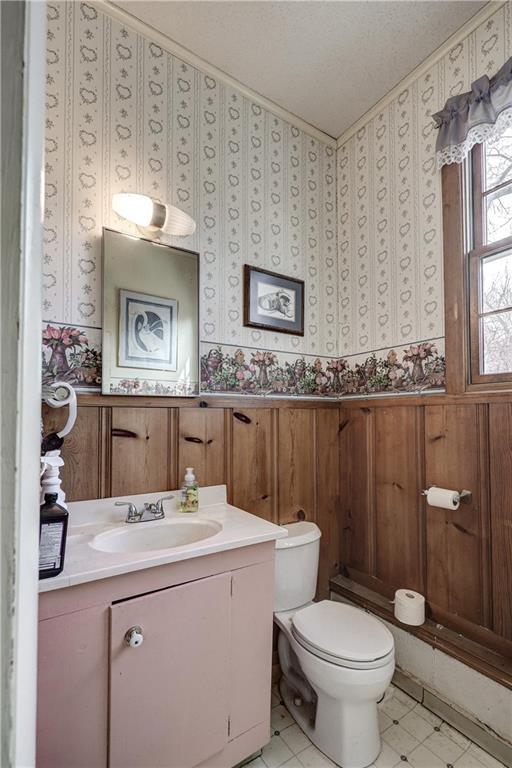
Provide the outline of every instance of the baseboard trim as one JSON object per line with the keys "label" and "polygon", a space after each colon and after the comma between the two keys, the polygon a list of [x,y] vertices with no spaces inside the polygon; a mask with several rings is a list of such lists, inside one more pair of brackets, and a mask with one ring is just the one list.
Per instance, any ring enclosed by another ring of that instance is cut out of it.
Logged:
{"label": "baseboard trim", "polygon": [[475,720],[463,714],[452,705],[427,688],[418,680],[400,669],[396,669],[392,681],[394,685],[402,690],[427,709],[432,712],[506,766],[512,768],[512,747],[504,742],[499,736],[494,734]]}

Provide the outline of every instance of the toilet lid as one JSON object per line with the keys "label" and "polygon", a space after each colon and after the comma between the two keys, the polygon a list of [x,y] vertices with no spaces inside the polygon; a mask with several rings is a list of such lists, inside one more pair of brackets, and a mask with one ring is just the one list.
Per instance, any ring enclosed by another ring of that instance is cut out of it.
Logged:
{"label": "toilet lid", "polygon": [[369,662],[383,657],[392,652],[394,645],[393,636],[381,621],[358,608],[329,600],[325,600],[310,605],[296,612],[292,618],[293,631],[298,640],[302,639],[311,647],[332,657],[357,662]]}

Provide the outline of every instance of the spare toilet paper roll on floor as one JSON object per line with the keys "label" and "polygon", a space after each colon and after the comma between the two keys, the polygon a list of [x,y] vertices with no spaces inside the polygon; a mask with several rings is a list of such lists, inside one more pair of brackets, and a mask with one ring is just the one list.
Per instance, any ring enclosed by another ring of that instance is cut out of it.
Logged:
{"label": "spare toilet paper roll on floor", "polygon": [[454,510],[458,510],[460,503],[460,496],[459,492],[433,486],[427,490],[427,503],[431,506]]}
{"label": "spare toilet paper roll on floor", "polygon": [[401,623],[418,626],[424,623],[425,619],[425,598],[420,594],[412,590],[404,589],[400,589],[395,592],[394,609],[395,616]]}

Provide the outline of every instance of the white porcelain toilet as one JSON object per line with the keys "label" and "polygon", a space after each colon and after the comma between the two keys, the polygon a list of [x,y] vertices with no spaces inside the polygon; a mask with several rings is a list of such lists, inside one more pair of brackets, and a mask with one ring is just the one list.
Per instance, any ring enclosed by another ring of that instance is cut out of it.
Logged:
{"label": "white porcelain toilet", "polygon": [[280,630],[278,641],[279,658],[283,675],[280,684],[281,697],[297,722],[317,747],[333,761],[343,768],[364,768],[374,761],[381,749],[378,721],[377,704],[391,681],[395,666],[393,636],[381,621],[359,608],[328,600],[312,603],[316,590],[320,538],[321,532],[314,523],[300,522],[286,526],[288,538],[276,540],[274,619]]}

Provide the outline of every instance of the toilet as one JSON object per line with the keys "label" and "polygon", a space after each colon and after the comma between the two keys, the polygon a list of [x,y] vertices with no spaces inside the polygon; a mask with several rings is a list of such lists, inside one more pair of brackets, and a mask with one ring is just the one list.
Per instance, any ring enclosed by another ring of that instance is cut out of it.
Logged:
{"label": "toilet", "polygon": [[316,587],[321,531],[313,522],[299,522],[285,526],[289,537],[276,541],[274,620],[279,629],[278,648],[282,677],[280,683],[281,696],[296,721],[318,749],[342,768],[364,768],[374,761],[381,749],[377,705],[391,681],[395,666],[393,636],[381,621],[357,607],[328,600],[313,603]]}

